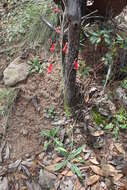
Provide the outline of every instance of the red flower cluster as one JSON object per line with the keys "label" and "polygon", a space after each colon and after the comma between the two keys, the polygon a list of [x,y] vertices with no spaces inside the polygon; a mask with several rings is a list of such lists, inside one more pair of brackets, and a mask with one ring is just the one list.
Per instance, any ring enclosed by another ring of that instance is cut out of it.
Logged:
{"label": "red flower cluster", "polygon": [[78,60],[76,59],[75,58],[74,65],[75,70],[78,70],[79,66]]}
{"label": "red flower cluster", "polygon": [[55,44],[53,42],[50,49],[51,54],[52,53],[55,51]]}
{"label": "red flower cluster", "polygon": [[57,7],[54,8],[54,13],[56,14],[60,13],[60,9]]}
{"label": "red flower cluster", "polygon": [[53,64],[51,62],[48,68],[48,73],[51,73],[53,68]]}

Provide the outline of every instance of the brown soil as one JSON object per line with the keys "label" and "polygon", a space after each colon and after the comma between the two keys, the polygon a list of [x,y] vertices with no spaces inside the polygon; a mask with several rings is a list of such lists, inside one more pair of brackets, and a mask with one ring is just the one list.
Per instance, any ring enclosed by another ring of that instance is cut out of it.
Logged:
{"label": "brown soil", "polygon": [[[20,96],[17,100],[16,104],[15,109],[11,115],[9,121],[9,126],[7,132],[7,140],[11,146],[11,158],[14,159],[18,159],[26,154],[32,154],[42,149],[41,142],[40,132],[44,129],[51,129],[52,127],[51,122],[53,122],[49,119],[45,117],[46,113],[46,109],[49,109],[52,105],[55,109],[56,115],[60,115],[62,110],[61,109],[59,103],[59,99],[61,92],[61,73],[60,68],[58,68],[59,62],[58,65],[54,65],[53,72],[52,74],[48,74],[46,70],[44,74],[45,75],[41,76],[39,74],[31,76],[28,79],[24,84],[19,84],[18,87],[21,88],[21,92]],[[38,102],[37,106],[39,110],[40,111],[37,111],[35,106],[34,105],[32,97],[37,97]]]}

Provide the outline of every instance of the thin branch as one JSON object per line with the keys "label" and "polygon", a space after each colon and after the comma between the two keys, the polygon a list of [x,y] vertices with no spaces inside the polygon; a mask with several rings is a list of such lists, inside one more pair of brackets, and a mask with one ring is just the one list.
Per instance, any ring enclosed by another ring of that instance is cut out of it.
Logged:
{"label": "thin branch", "polygon": [[96,10],[82,17],[81,20],[83,20],[92,15],[98,12],[98,10]]}
{"label": "thin branch", "polygon": [[54,26],[50,23],[49,24],[49,20],[48,22],[43,16],[40,16],[41,21],[45,23],[50,29],[56,32],[56,30]]}
{"label": "thin branch", "polygon": [[110,77],[112,66],[112,64],[110,64],[108,70],[106,77],[106,80],[104,85],[103,90],[104,91],[108,81]]}

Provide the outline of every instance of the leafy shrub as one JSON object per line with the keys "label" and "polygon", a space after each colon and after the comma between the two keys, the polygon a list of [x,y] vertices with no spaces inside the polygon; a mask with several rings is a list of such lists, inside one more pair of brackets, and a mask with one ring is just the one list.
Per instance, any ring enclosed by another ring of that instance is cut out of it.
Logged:
{"label": "leafy shrub", "polygon": [[[111,25],[111,23],[105,26],[105,22],[104,25],[99,25],[95,24],[89,27],[84,28],[84,32],[85,32],[87,37],[94,48],[94,51],[99,50],[99,54],[98,56],[100,60],[99,61],[104,64],[104,67],[102,68],[108,68],[110,72],[108,74],[107,72],[108,79],[112,77],[113,78],[120,76],[123,74],[123,79],[127,74],[126,60],[127,48],[127,41],[126,34],[123,32],[118,31],[115,27]],[[112,68],[112,73],[111,71]]]}

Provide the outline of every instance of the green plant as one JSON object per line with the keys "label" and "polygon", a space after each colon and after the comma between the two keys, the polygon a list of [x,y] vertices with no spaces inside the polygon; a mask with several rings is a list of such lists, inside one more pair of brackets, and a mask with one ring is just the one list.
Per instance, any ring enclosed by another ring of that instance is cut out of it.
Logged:
{"label": "green plant", "polygon": [[90,75],[89,74],[89,70],[90,72],[91,68],[87,66],[86,65],[85,61],[80,61],[79,66],[79,72],[81,75],[81,77],[86,76]]}
{"label": "green plant", "polygon": [[41,74],[43,71],[43,65],[41,64],[40,63],[37,57],[36,56],[33,60],[28,62],[28,63],[30,66],[29,73],[31,74],[36,72]]}
{"label": "green plant", "polygon": [[82,179],[82,174],[80,170],[80,169],[76,163],[76,162],[79,163],[84,163],[84,161],[80,156],[80,155],[83,150],[83,148],[81,147],[77,148],[76,150],[68,151],[63,147],[57,147],[56,150],[60,155],[64,157],[63,161],[59,162],[61,163],[56,164],[55,171],[58,171],[65,168],[67,165],[71,165],[70,166],[71,171],[75,174],[80,178]]}
{"label": "green plant", "polygon": [[112,39],[111,41],[111,36],[112,30],[104,28],[105,29],[99,29],[95,32],[96,31],[89,31],[88,34],[90,41],[93,45],[95,45],[96,48],[102,41],[106,42],[104,43],[109,46],[110,44],[111,46]]}
{"label": "green plant", "polygon": [[125,81],[121,81],[121,87],[124,87],[122,88],[127,89],[127,79],[123,80]]}
{"label": "green plant", "polygon": [[46,151],[49,147],[54,146],[52,147],[57,146],[58,146],[62,147],[63,145],[63,144],[58,137],[59,128],[54,128],[50,130],[43,130],[41,133],[41,135],[47,139],[47,142],[44,143],[44,148]]}
{"label": "green plant", "polygon": [[99,113],[97,109],[95,108],[94,107],[92,111],[94,112],[92,113],[94,122],[98,125],[103,124],[103,126],[105,126],[107,122],[107,118]]}
{"label": "green plant", "polygon": [[127,129],[127,111],[122,108],[121,108],[119,112],[115,114],[112,120],[112,122],[111,122],[103,128],[107,130],[112,130],[116,139],[118,138],[119,133],[120,129],[124,130]]}
{"label": "green plant", "polygon": [[47,109],[47,112],[48,118],[54,119],[56,114],[55,111],[55,109],[52,105],[51,107]]}
{"label": "green plant", "polygon": [[13,104],[15,99],[17,95],[16,91],[14,90],[16,89],[0,89],[0,116],[4,116],[2,115],[6,116],[4,115],[8,116],[9,112],[10,109]]}

